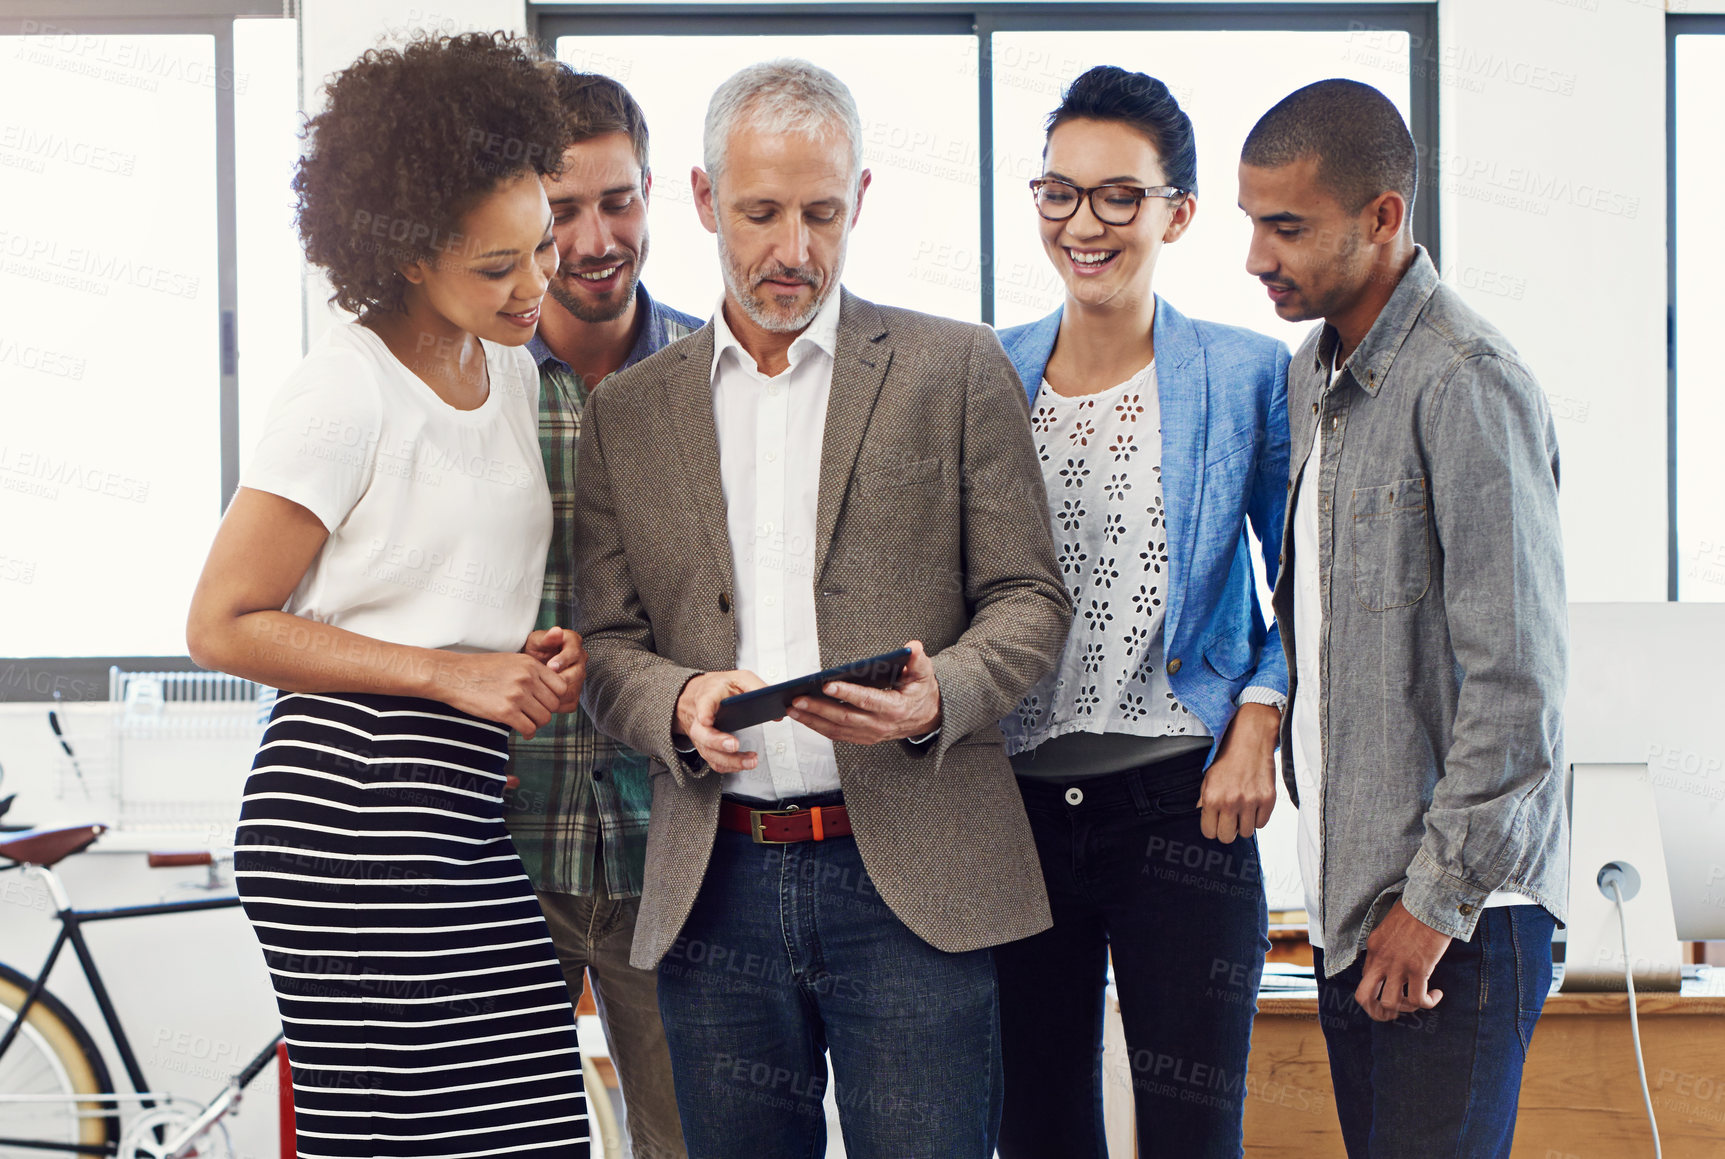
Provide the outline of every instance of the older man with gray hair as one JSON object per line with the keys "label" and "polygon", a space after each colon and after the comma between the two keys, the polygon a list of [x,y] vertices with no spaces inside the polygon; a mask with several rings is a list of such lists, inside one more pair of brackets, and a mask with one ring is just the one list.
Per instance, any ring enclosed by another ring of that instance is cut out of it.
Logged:
{"label": "older man with gray hair", "polygon": [[[646,879],[632,956],[636,966],[655,967],[684,1132],[691,1156],[751,1158],[824,1155],[828,1051],[848,1150],[853,1159],[987,1159],[993,1152],[1002,1088],[991,946],[1045,929],[1050,918],[1031,836],[996,723],[1057,660],[1072,613],[1055,562],[1023,391],[992,330],[865,302],[839,287],[847,244],[871,176],[861,165],[860,124],[849,90],[832,75],[798,60],[745,68],[714,94],[706,123],[704,168],[692,173],[700,219],[717,236],[726,290],[710,324],[613,377],[589,402],[576,488],[579,624],[590,657],[585,702],[601,730],[653,758]],[[835,682],[792,703],[787,718],[726,733],[714,725],[722,698],[903,646],[911,658],[892,689]]]}

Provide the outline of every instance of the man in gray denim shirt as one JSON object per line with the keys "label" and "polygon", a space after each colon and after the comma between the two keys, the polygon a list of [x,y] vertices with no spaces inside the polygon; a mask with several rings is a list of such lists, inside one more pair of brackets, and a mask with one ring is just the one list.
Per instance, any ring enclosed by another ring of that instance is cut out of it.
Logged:
{"label": "man in gray denim shirt", "polygon": [[1560,719],[1567,672],[1566,608],[1557,503],[1558,451],[1546,398],[1511,345],[1441,281],[1409,227],[1418,158],[1396,108],[1375,88],[1333,79],[1297,91],[1266,114],[1245,142],[1240,170],[1240,204],[1254,223],[1248,263],[1284,320],[1324,319],[1290,364],[1291,483],[1275,607],[1291,675],[1282,746],[1284,775],[1301,815],[1300,849],[1326,1038],[1344,1138],[1350,1157],[1509,1156],[1525,1050],[1550,984],[1551,935],[1566,906],[1567,840]]}

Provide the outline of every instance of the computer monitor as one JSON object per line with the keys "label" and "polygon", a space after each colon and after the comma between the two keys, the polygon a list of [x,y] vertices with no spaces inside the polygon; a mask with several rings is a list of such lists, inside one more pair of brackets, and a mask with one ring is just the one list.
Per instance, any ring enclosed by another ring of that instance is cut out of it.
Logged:
{"label": "computer monitor", "polygon": [[1571,764],[1645,764],[1653,789],[1678,938],[1686,941],[1725,939],[1725,604],[1689,603],[1570,604],[1570,677],[1565,716],[1565,759]]}

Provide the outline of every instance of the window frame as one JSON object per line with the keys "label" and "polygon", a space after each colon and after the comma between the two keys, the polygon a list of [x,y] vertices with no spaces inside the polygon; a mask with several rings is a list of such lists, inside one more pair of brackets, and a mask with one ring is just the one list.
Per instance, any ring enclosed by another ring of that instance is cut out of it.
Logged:
{"label": "window frame", "polygon": [[1440,181],[1437,169],[1440,84],[1437,0],[1383,0],[1357,3],[1289,2],[1160,2],[1153,0],[1098,2],[1087,0],[1047,5],[1010,2],[906,4],[901,2],[779,3],[647,3],[529,3],[528,30],[551,54],[562,36],[647,35],[973,35],[978,41],[979,290],[981,322],[992,326],[995,319],[995,186],[990,144],[994,140],[992,38],[996,32],[1107,31],[1400,31],[1409,34],[1410,129],[1416,142],[1424,142],[1414,212],[1414,231],[1436,262],[1440,262]]}
{"label": "window frame", "polygon": [[[992,36],[997,32],[1080,31],[1402,31],[1409,35],[1410,129],[1422,147],[1420,186],[1414,213],[1414,231],[1438,262],[1440,249],[1439,99],[1439,20],[1436,0],[1385,0],[1337,3],[1288,0],[1173,2],[1138,0],[1031,5],[1012,2],[910,4],[890,2],[786,3],[540,3],[524,0],[527,31],[554,53],[557,38],[567,35],[744,35],[919,34],[975,36],[978,42],[978,189],[981,320],[991,325],[995,317],[994,243],[993,102]],[[214,38],[217,75],[233,75],[235,19],[298,17],[297,3],[274,0],[62,0],[56,11],[44,11],[44,0],[0,0],[0,34],[27,35],[32,22],[89,34],[207,34]],[[239,455],[237,208],[234,92],[232,86],[215,85],[216,140],[219,385],[221,464],[219,510],[238,487]],[[110,665],[143,670],[197,670],[188,656],[0,657],[0,702],[105,699]],[[1671,552],[1675,558],[1675,507],[1672,503]],[[1671,22],[1704,21],[1707,17],[1670,17]]]}
{"label": "window frame", "polygon": [[[235,70],[234,22],[248,17],[283,18],[281,0],[64,0],[50,11],[42,0],[0,0],[0,36],[29,36],[48,28],[90,35],[207,35],[213,38],[215,76],[232,78]],[[234,84],[212,84],[215,120],[217,314],[215,338],[219,347],[219,371],[220,493],[214,497],[219,512],[239,486],[238,283],[238,227]],[[61,700],[106,700],[109,666],[153,671],[199,671],[188,656],[106,657],[0,657],[0,703]]]}
{"label": "window frame", "polygon": [[1667,602],[1679,602],[1681,567],[1679,534],[1678,443],[1678,396],[1677,343],[1680,315],[1677,288],[1678,227],[1677,223],[1677,42],[1680,35],[1725,35],[1725,14],[1667,14],[1665,29],[1665,106],[1667,303],[1667,420],[1666,424],[1667,458]]}

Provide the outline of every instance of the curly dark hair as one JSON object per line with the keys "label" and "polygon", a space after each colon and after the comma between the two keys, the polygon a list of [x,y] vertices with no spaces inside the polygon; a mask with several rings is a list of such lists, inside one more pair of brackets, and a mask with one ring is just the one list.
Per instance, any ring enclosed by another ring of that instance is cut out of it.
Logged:
{"label": "curly dark hair", "polygon": [[531,41],[502,32],[436,35],[420,32],[402,47],[373,48],[327,83],[327,107],[308,123],[302,135],[307,143],[291,185],[297,196],[297,225],[308,261],[326,270],[334,288],[330,301],[357,315],[401,310],[405,284],[396,271],[401,264],[435,257],[460,243],[459,220],[477,201],[504,182],[529,172],[542,176],[558,170],[570,139],[555,85],[541,67],[545,57]]}

